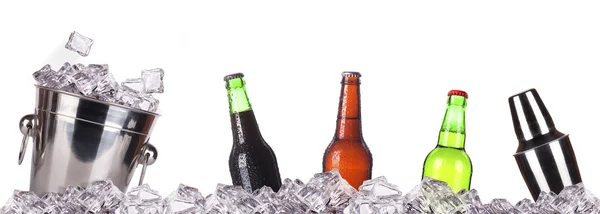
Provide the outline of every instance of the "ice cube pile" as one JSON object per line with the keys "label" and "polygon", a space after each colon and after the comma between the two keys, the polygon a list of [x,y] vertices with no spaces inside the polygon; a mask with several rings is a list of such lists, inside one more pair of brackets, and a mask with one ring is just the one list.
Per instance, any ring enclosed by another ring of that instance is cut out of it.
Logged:
{"label": "ice cube pile", "polygon": [[[125,79],[121,84],[118,83],[106,64],[90,64],[86,66],[79,63],[71,65],[69,62],[65,62],[60,69],[55,70],[48,64],[44,66],[39,70],[32,74],[38,85],[76,94],[80,94],[87,97],[118,104],[147,111],[154,112],[157,110],[160,101],[151,94],[165,92],[163,83],[164,71],[160,68],[141,70],[141,77]],[[73,31],[64,47],[68,50],[75,52],[83,57],[88,56],[95,41],[75,31]]]}
{"label": "ice cube pile", "polygon": [[86,66],[82,64],[76,64],[72,65],[66,61],[59,70],[54,70],[50,65],[46,65],[32,74],[38,85],[73,93],[80,94],[87,97],[153,112],[157,110],[159,104],[159,100],[153,97],[152,93],[164,93],[164,88],[163,83],[164,71],[160,68],[142,70],[140,78],[133,78],[127,79],[120,84],[118,83],[106,64],[90,64]]}
{"label": "ice cube pile", "polygon": [[285,179],[281,188],[277,193],[267,186],[251,193],[238,186],[218,184],[215,191],[211,194],[204,196],[196,188],[180,184],[177,190],[164,198],[147,184],[130,189],[125,195],[109,181],[97,181],[85,188],[69,186],[63,194],[50,193],[41,198],[30,192],[16,190],[13,195],[0,210],[0,214],[26,213],[31,214],[55,214],[59,213],[86,214],[96,213],[143,214],[301,214],[403,214],[433,213],[440,214],[559,214],[573,214],[578,213],[595,214],[600,213],[598,206],[600,201],[580,184],[567,187],[559,194],[549,193],[542,193],[536,204],[528,199],[524,199],[513,205],[504,199],[493,199],[489,204],[482,204],[475,189],[454,193],[447,184],[427,177],[404,196],[396,185],[389,183],[383,176],[364,182],[357,192],[335,171],[328,172],[315,174],[307,183],[297,180]]}

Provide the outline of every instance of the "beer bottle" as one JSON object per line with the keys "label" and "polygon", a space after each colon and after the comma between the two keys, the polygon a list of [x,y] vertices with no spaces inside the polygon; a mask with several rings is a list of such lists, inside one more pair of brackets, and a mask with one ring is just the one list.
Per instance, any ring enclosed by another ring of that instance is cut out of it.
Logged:
{"label": "beer bottle", "polygon": [[467,105],[468,95],[466,92],[458,90],[452,90],[448,92],[447,107],[438,138],[438,145],[429,153],[424,162],[422,178],[426,176],[438,180],[446,182],[456,193],[462,189],[469,190],[471,181],[472,171],[472,164],[470,158],[465,151],[465,109]]}
{"label": "beer bottle", "polygon": [[359,72],[342,72],[341,90],[335,135],[325,151],[323,161],[323,171],[325,172],[337,169],[343,178],[352,186],[357,189],[361,186],[364,181],[371,179],[372,169],[372,156],[370,151],[362,136],[360,101],[360,78],[361,76]]}
{"label": "beer bottle", "polygon": [[254,113],[248,98],[242,73],[236,73],[225,76],[226,86],[228,93],[233,144],[229,159],[229,167],[233,185],[242,186],[245,190],[252,191],[259,189],[264,186],[271,187],[273,191],[278,191],[282,185],[276,157],[273,150],[264,140],[259,129]]}

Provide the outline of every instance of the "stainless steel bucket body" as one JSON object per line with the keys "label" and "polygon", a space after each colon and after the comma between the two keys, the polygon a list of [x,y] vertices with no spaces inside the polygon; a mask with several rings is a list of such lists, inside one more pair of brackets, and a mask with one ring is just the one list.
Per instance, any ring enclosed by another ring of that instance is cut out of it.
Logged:
{"label": "stainless steel bucket body", "polygon": [[33,146],[30,181],[30,190],[41,196],[49,192],[62,193],[68,185],[86,186],[94,181],[110,179],[120,190],[125,191],[129,185],[138,163],[143,165],[141,184],[144,176],[146,166],[154,163],[158,154],[154,146],[148,143],[149,138],[158,116],[157,114],[97,100],[66,92],[40,86],[37,86],[35,114],[24,116],[20,122],[20,128],[24,136],[19,157],[19,165],[22,162],[29,137],[33,139]]}

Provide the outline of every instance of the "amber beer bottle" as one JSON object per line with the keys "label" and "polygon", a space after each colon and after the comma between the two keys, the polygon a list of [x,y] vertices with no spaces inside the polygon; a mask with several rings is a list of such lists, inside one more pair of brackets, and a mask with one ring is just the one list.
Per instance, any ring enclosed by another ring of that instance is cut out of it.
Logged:
{"label": "amber beer bottle", "polygon": [[352,186],[357,189],[361,186],[364,181],[371,179],[372,173],[372,155],[368,147],[363,138],[361,123],[360,94],[360,78],[361,76],[359,72],[342,72],[341,90],[335,135],[325,151],[323,161],[323,171],[325,172],[337,169],[343,178]]}
{"label": "amber beer bottle", "polygon": [[265,186],[271,187],[273,191],[277,192],[280,188],[282,184],[275,154],[271,147],[264,140],[259,129],[255,116],[248,98],[242,73],[236,73],[225,76],[226,86],[228,93],[231,123],[231,127],[233,138],[233,144],[229,159],[229,167],[233,185],[240,186],[249,191],[253,191],[261,188]]}

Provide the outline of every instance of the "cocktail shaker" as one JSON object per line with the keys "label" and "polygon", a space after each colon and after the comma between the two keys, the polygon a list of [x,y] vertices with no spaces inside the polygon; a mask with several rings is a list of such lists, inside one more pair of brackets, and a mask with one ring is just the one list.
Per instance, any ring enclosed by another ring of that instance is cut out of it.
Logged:
{"label": "cocktail shaker", "polygon": [[531,89],[514,95],[508,98],[515,133],[519,143],[518,148],[514,156],[523,178],[534,200],[536,200],[542,191],[547,192],[551,191],[558,194],[564,187],[576,184],[582,182],[575,154],[568,136],[570,135],[562,133],[556,129],[553,120],[536,89]]}

